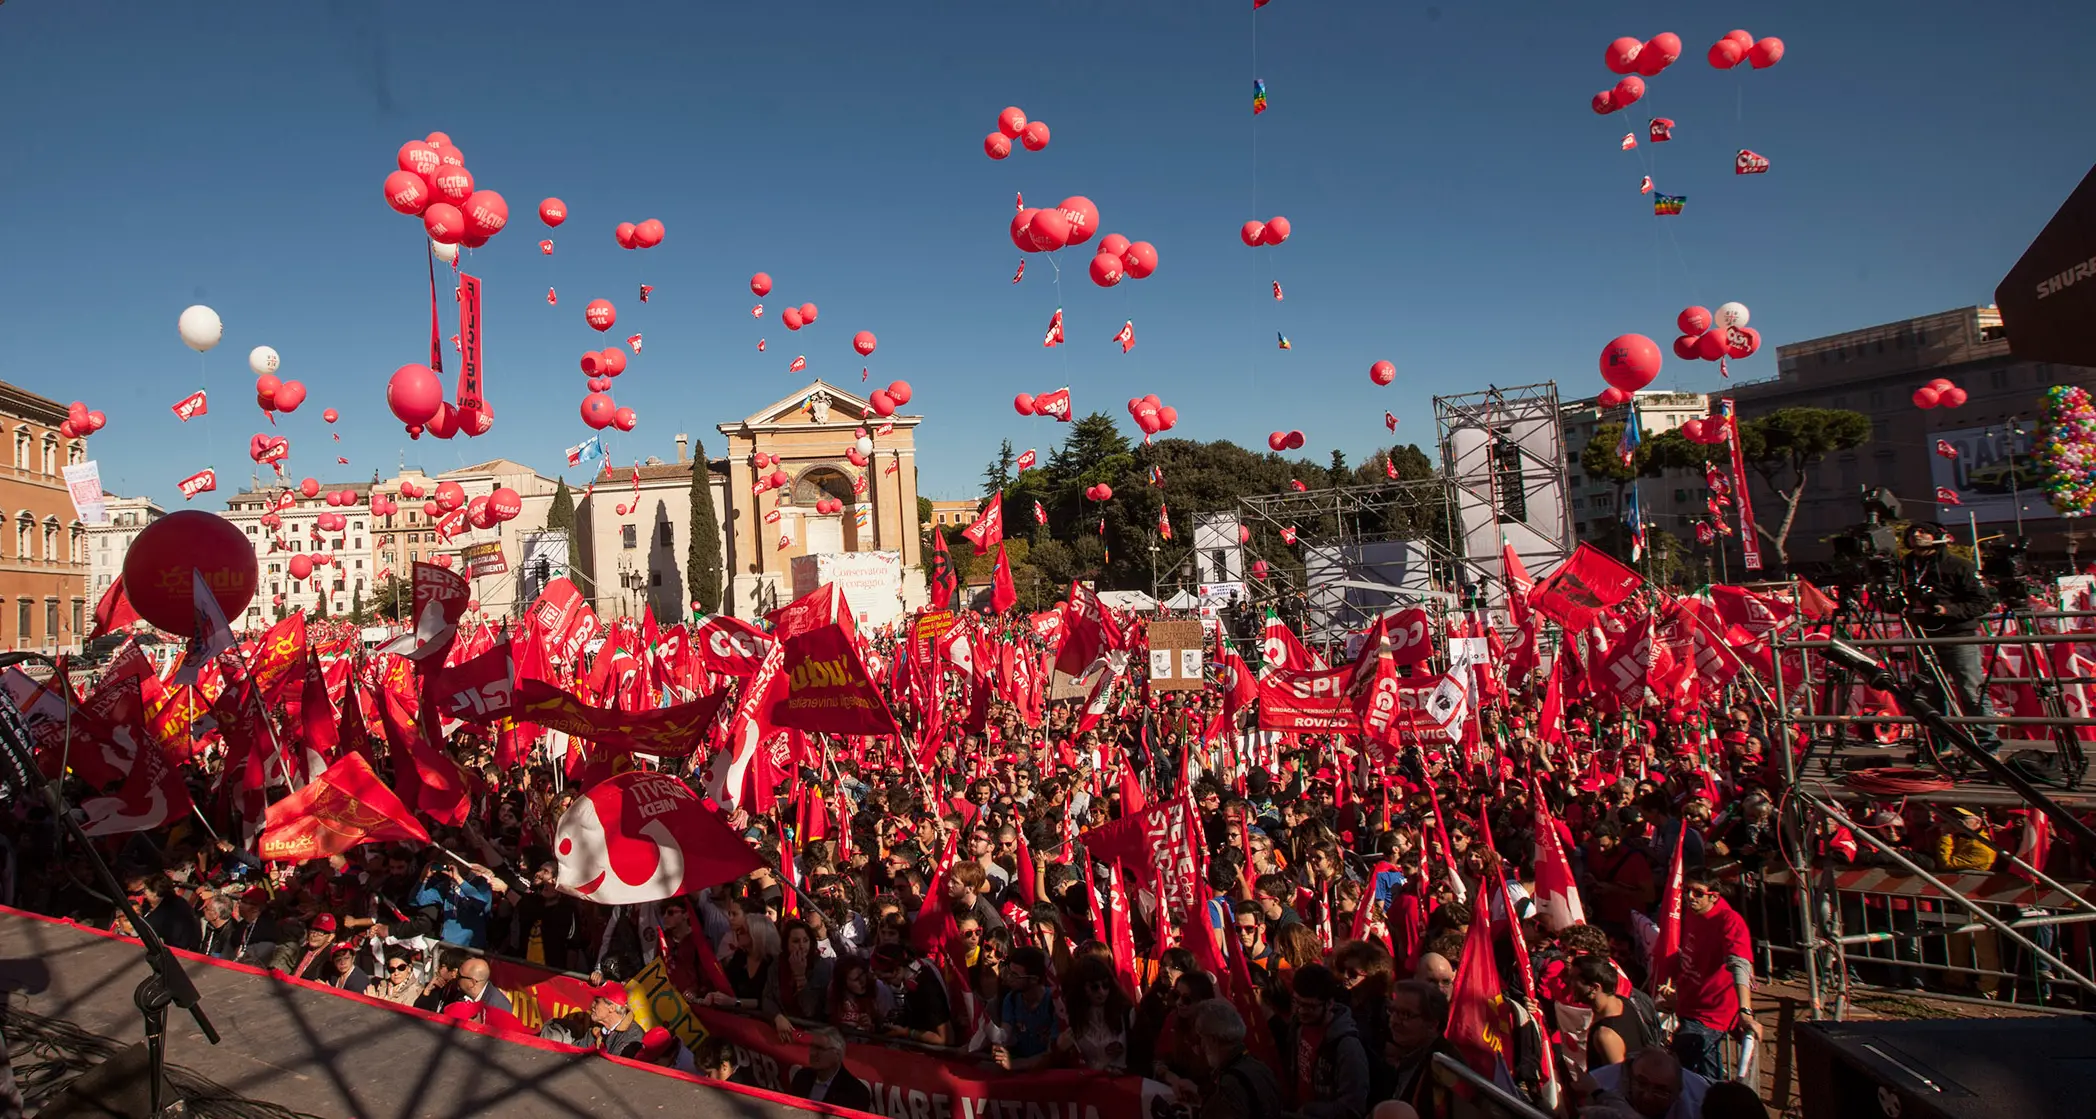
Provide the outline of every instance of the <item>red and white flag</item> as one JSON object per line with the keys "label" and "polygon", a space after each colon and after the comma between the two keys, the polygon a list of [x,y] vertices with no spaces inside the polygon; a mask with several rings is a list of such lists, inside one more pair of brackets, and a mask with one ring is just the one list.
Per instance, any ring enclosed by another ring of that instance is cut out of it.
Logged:
{"label": "red and white flag", "polygon": [[[1066,387],[1035,397],[1034,408],[1035,414],[1051,416],[1060,422],[1071,422],[1073,411],[1070,390]],[[1057,315],[1058,328],[1060,323],[1060,311]]]}
{"label": "red and white flag", "polygon": [[629,336],[626,341],[633,353],[638,354],[642,352],[643,344],[643,336],[639,332]]}
{"label": "red and white flag", "polygon": [[685,782],[666,774],[637,769],[625,771],[591,786],[561,818],[554,835],[560,891],[606,905],[648,903],[732,881],[764,865],[762,859]]}
{"label": "red and white flag", "polygon": [[1631,150],[1638,146],[1634,133],[1627,132],[1622,139],[1620,147],[1621,150]]}
{"label": "red and white flag", "polygon": [[1119,343],[1124,354],[1129,352],[1135,343],[1135,338],[1132,320],[1128,320],[1112,339]]}
{"label": "red and white flag", "polygon": [[1399,475],[1392,459],[1386,453],[1383,463],[1386,475],[1390,480],[1397,480]]}
{"label": "red and white flag", "polygon": [[1297,534],[1296,528],[1292,526],[1281,528],[1280,535],[1283,543],[1287,545],[1292,545],[1296,542]]}
{"label": "red and white flag", "polygon": [[1935,444],[1935,454],[1950,460],[1956,460],[1960,456],[1957,448],[1947,440],[1939,438]]}
{"label": "red and white flag", "polygon": [[804,355],[799,355],[789,365],[789,372],[797,373],[806,369],[806,360]]}
{"label": "red and white flag", "polygon": [[554,242],[549,239],[539,241],[539,245],[542,255],[551,255],[554,250]]}
{"label": "red and white flag", "polygon": [[1034,467],[1037,461],[1036,450],[1030,448],[1018,456],[1015,462],[1016,469],[1021,472]]}
{"label": "red and white flag", "polygon": [[1168,541],[1172,539],[1172,532],[1167,505],[1161,504],[1157,527],[1158,533],[1161,539]]}
{"label": "red and white flag", "polygon": [[766,347],[766,339],[760,338],[757,344],[757,349],[760,353],[765,351]]}
{"label": "red and white flag", "polygon": [[178,487],[186,499],[195,497],[199,493],[214,491],[217,487],[214,469],[205,469],[179,482]]}
{"label": "red and white flag", "polygon": [[1059,307],[1053,314],[1043,342],[1044,347],[1052,347],[1060,344],[1065,340],[1063,311]]}
{"label": "red and white flag", "polygon": [[976,555],[985,555],[995,545],[1002,541],[1002,496],[1001,491],[987,500],[975,521],[963,532],[963,536],[974,545]]}
{"label": "red and white flag", "polygon": [[1048,522],[1048,517],[1044,507],[1037,499],[1034,503],[1034,514],[1037,524],[1045,526]]}
{"label": "red and white flag", "polygon": [[639,302],[644,303],[649,302],[652,293],[654,289],[652,285],[642,284],[639,287]]}
{"label": "red and white flag", "polygon": [[1017,267],[1011,281],[1012,284],[1018,284],[1023,280],[1026,266],[1024,259],[1022,258]]}
{"label": "red and white flag", "polygon": [[1384,421],[1387,429],[1394,433],[1398,421],[1392,412],[1386,411],[1384,415]]}
{"label": "red and white flag", "polygon": [[764,311],[764,306],[761,302],[754,305],[751,309],[750,314],[753,319],[762,318]]}
{"label": "red and white flag", "polygon": [[1583,906],[1563,843],[1564,835],[1558,830],[1561,826],[1540,799],[1536,802],[1535,891],[1538,911],[1545,928],[1553,932],[1585,922]]}
{"label": "red and white flag", "polygon": [[174,412],[184,423],[196,416],[208,414],[207,393],[201,389],[171,406]]}
{"label": "red and white flag", "polygon": [[1272,281],[1272,296],[1275,301],[1283,301],[1284,297],[1282,287],[1277,280]]}
{"label": "red and white flag", "polygon": [[546,298],[549,305],[557,305],[557,295],[555,289],[549,287]]}
{"label": "red and white flag", "polygon": [[1963,504],[1956,491],[1948,487],[1938,486],[1936,492],[1936,504],[1958,506]]}

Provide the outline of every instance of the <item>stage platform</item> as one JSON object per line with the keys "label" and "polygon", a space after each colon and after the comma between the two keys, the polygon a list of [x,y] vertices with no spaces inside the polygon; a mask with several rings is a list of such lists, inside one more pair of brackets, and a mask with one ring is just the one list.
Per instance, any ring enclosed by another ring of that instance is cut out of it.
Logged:
{"label": "stage platform", "polygon": [[[412,1119],[477,1115],[529,1119],[591,1115],[624,1117],[673,1114],[701,1119],[786,1119],[835,1110],[797,1108],[767,1093],[748,1094],[623,1064],[596,1055],[537,1048],[223,966],[184,960],[223,1043],[210,1046],[187,1013],[175,1008],[169,1015],[169,1064],[207,1079],[245,1098],[328,1119]],[[65,1023],[122,1046],[142,1040],[141,1016],[133,1004],[133,990],[149,971],[138,945],[0,909],[0,964],[19,987],[24,976],[48,969],[45,989],[8,995],[12,1007]]]}

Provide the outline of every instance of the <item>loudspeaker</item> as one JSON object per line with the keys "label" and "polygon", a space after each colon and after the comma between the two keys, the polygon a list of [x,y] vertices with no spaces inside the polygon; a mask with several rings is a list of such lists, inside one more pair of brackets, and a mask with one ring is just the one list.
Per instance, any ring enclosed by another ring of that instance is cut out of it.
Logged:
{"label": "loudspeaker", "polygon": [[[39,1114],[39,1119],[156,1119],[150,1113],[150,1063],[148,1049],[144,1042],[138,1042],[117,1053],[80,1076],[49,1101]],[[178,1098],[163,1075],[161,1098],[163,1111]]]}

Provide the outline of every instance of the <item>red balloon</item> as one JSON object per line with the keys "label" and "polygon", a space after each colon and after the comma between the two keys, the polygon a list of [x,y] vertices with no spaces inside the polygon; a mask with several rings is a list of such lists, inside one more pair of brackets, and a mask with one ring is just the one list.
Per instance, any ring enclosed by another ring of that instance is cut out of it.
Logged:
{"label": "red balloon", "polygon": [[90,433],[101,430],[106,425],[107,419],[106,414],[99,410],[91,410],[89,414],[89,429]]}
{"label": "red balloon", "polygon": [[447,133],[440,131],[434,131],[425,137],[425,142],[435,147],[449,145],[453,142]]}
{"label": "red balloon", "polygon": [[812,303],[803,303],[798,309],[804,324],[813,324],[817,319],[818,308]]}
{"label": "red balloon", "polygon": [[1914,391],[1911,399],[1917,408],[1924,409],[1932,409],[1938,405],[1942,394],[1937,390],[1928,386],[1924,386]]}
{"label": "red balloon", "polygon": [[488,508],[493,519],[500,521],[507,521],[513,519],[521,513],[521,496],[511,487],[498,487],[488,497]]}
{"label": "red balloon", "polygon": [[1941,392],[1939,400],[1942,406],[1953,408],[1960,407],[1968,400],[1967,391],[1959,387],[1954,386]]}
{"label": "red balloon", "polygon": [[580,406],[580,414],[583,422],[593,429],[600,430],[609,425],[614,418],[617,407],[611,397],[603,393],[592,392],[584,397]]}
{"label": "red balloon", "polygon": [[1745,48],[1735,40],[1728,38],[1720,40],[1711,47],[1707,56],[1710,66],[1721,70],[1734,68],[1744,58]]}
{"label": "red balloon", "polygon": [[894,415],[896,408],[896,404],[891,395],[883,389],[874,391],[868,395],[868,400],[876,414],[885,417]]}
{"label": "red balloon", "polygon": [[1035,414],[1034,398],[1031,394],[1019,393],[1014,398],[1015,411],[1022,416],[1030,416]]}
{"label": "red balloon", "polygon": [[764,452],[754,452],[751,457],[751,463],[754,468],[761,469],[770,465],[772,461],[771,456]]}
{"label": "red balloon", "polygon": [[1178,414],[1175,407],[1169,406],[1160,407],[1159,415],[1162,429],[1167,430],[1176,427]]}
{"label": "red balloon", "polygon": [[1662,365],[1662,356],[1656,343],[1641,334],[1626,334],[1613,339],[1604,347],[1599,360],[1600,372],[1606,382],[1629,393],[1644,387],[1656,377]]}
{"label": "red balloon", "polygon": [[1028,232],[1038,250],[1055,251],[1069,243],[1071,232],[1070,223],[1060,210],[1044,207],[1034,212],[1028,226]]}
{"label": "red balloon", "polygon": [[781,487],[787,484],[791,481],[791,477],[785,470],[776,470],[770,476],[771,484],[775,487]]}
{"label": "red balloon", "polygon": [[634,241],[637,248],[651,248],[661,243],[666,234],[665,226],[660,220],[651,218],[643,221],[636,226],[634,234]]}
{"label": "red balloon", "polygon": [[1747,58],[1753,69],[1762,69],[1774,66],[1782,60],[1784,53],[1784,44],[1779,38],[1768,37],[1755,42],[1747,51]]}
{"label": "red balloon", "polygon": [[458,426],[468,437],[477,437],[485,434],[492,429],[493,418],[491,405],[484,399],[478,409],[458,409]]}
{"label": "red balloon", "polygon": [[760,297],[767,296],[772,289],[773,283],[772,279],[767,273],[759,272],[751,276],[750,284],[751,292]]}
{"label": "red balloon", "polygon": [[[324,500],[327,505],[332,506],[339,506],[341,503],[341,491],[330,491],[326,496]],[[324,514],[321,519],[321,523],[320,527],[324,529],[328,527],[327,522],[327,518]]]}
{"label": "red balloon", "polygon": [[1946,378],[1939,378],[1929,381],[1928,386],[1936,389],[1940,392],[1953,387],[1953,382]]}
{"label": "red balloon", "polygon": [[325,422],[331,424],[335,423],[339,418],[339,413],[334,408],[328,408],[323,411],[322,416]]}
{"label": "red balloon", "polygon": [[622,249],[634,249],[636,244],[635,239],[636,227],[634,223],[622,222],[615,225],[615,240]]}
{"label": "red balloon", "polygon": [[1682,424],[1679,429],[1684,438],[1693,443],[1701,443],[1705,441],[1704,425],[1702,419],[1690,419]]}
{"label": "red balloon", "polygon": [[389,381],[386,394],[389,408],[400,421],[409,426],[426,425],[443,402],[443,388],[434,373],[426,365],[410,364],[398,368]]}
{"label": "red balloon", "polygon": [[80,433],[69,418],[58,425],[58,432],[62,438],[71,439],[78,437]]}
{"label": "red balloon", "polygon": [[581,355],[579,362],[580,370],[587,376],[594,378],[600,376],[603,365],[602,351],[588,351]]}
{"label": "red balloon", "polygon": [[1030,229],[1032,219],[1038,213],[1038,209],[1029,208],[1019,210],[1014,216],[1010,225],[1010,237],[1016,247],[1027,253],[1040,251],[1031,236]]}
{"label": "red balloon", "polygon": [[1130,241],[1123,235],[1116,233],[1103,236],[1097,248],[1098,253],[1107,253],[1117,256],[1123,256],[1130,245]]}
{"label": "red balloon", "polygon": [[890,384],[887,391],[898,406],[907,405],[912,397],[913,391],[908,382],[899,380]]}
{"label": "red balloon", "polygon": [[437,566],[444,569],[449,569],[453,564],[453,557],[449,554],[439,554],[432,557],[432,562]]}
{"label": "red balloon", "polygon": [[1149,277],[1158,268],[1158,253],[1154,246],[1146,241],[1138,241],[1129,245],[1122,257],[1127,276],[1139,280]]}
{"label": "red balloon", "polygon": [[1694,360],[1699,357],[1698,346],[1700,334],[1685,334],[1676,338],[1672,345],[1673,351],[1680,360]]}
{"label": "red balloon", "polygon": [[453,438],[459,429],[459,412],[447,402],[440,403],[436,412],[425,426],[428,433],[436,438],[447,440]]}
{"label": "red balloon", "polygon": [[440,509],[446,512],[453,511],[466,503],[467,499],[463,486],[454,481],[447,481],[439,484],[434,492],[436,502]]}
{"label": "red balloon", "polygon": [[1261,236],[1261,243],[1268,246],[1278,246],[1288,239],[1292,228],[1288,218],[1277,216],[1268,220],[1264,225]]}
{"label": "red balloon", "polygon": [[1288,449],[1299,449],[1304,446],[1306,440],[1304,434],[1299,430],[1291,430],[1287,436],[1287,444]]}
{"label": "red balloon", "polygon": [[1125,276],[1125,265],[1121,258],[1112,254],[1101,252],[1094,257],[1089,267],[1089,274],[1095,284],[1102,287],[1116,286]]}
{"label": "red balloon", "polygon": [[481,602],[476,598],[470,598],[467,603],[467,609],[470,611],[477,611],[481,609]]}
{"label": "red balloon", "polygon": [[847,460],[854,465],[859,466],[864,466],[868,462],[868,458],[858,450],[856,446],[847,448],[846,455]]}
{"label": "red balloon", "polygon": [[1256,247],[1261,244],[1264,233],[1264,223],[1256,220],[1252,220],[1244,223],[1240,231],[1240,239],[1247,247]]}
{"label": "red balloon", "polygon": [[468,237],[491,238],[505,227],[509,217],[506,201],[499,193],[489,190],[479,190],[472,193],[462,208],[466,218]]}
{"label": "red balloon", "polygon": [[629,407],[619,407],[614,411],[612,422],[620,431],[632,431],[637,425],[637,413]]}
{"label": "red balloon", "polygon": [[302,553],[291,557],[288,566],[289,574],[293,579],[302,580],[311,576],[313,571],[313,558]]}
{"label": "red balloon", "polygon": [[1611,386],[1602,391],[1597,398],[1597,404],[1604,409],[1619,406],[1630,399],[1630,394]]}
{"label": "red balloon", "polygon": [[466,234],[466,220],[459,208],[447,202],[431,202],[422,212],[426,231],[431,239],[441,244],[454,245],[463,242]]}
{"label": "red balloon", "polygon": [[1081,244],[1089,240],[1098,230],[1100,217],[1097,206],[1086,196],[1073,196],[1063,199],[1058,208],[1070,225],[1069,244]]}
{"label": "red balloon", "polygon": [[1698,343],[1698,355],[1705,360],[1715,361],[1725,356],[1725,342],[1723,330],[1714,328],[1700,336]]}
{"label": "red balloon", "polygon": [[602,375],[590,378],[585,382],[589,392],[608,392],[612,385],[611,379]]}
{"label": "red balloon", "polygon": [[1715,332],[1723,335],[1725,356],[1735,360],[1742,359],[1750,355],[1755,347],[1755,339],[1749,336],[1745,328],[1729,327]]}
{"label": "red balloon", "polygon": [[[256,378],[255,389],[258,401],[262,403],[265,411],[272,410],[275,394],[282,384],[281,379],[272,374],[261,374]],[[73,417],[76,421],[85,418],[85,410],[83,405],[79,415]]]}
{"label": "red balloon", "polygon": [[616,324],[617,318],[616,310],[610,301],[603,299],[597,299],[590,302],[585,309],[585,319],[591,327],[600,332],[606,331]]}
{"label": "red balloon", "polygon": [[1615,104],[1612,91],[1605,90],[1595,94],[1591,101],[1592,110],[1597,114],[1604,115],[1614,112],[1619,107]]}
{"label": "red balloon", "polygon": [[1372,364],[1370,371],[1371,380],[1377,385],[1386,386],[1394,382],[1396,372],[1394,364],[1386,360],[1382,360]]}
{"label": "red balloon", "polygon": [[1654,76],[1678,59],[1682,53],[1683,45],[1679,36],[1671,32],[1663,32],[1646,41],[1639,52],[1637,72],[1646,77]]}
{"label": "red balloon", "polygon": [[430,185],[437,197],[454,204],[463,204],[473,193],[473,175],[463,166],[447,166],[441,167],[436,174],[430,177]]}
{"label": "red balloon", "polygon": [[1743,29],[1736,29],[1728,32],[1724,38],[1737,43],[1744,51],[1754,45],[1755,39],[1750,32]]}
{"label": "red balloon", "polygon": [[312,498],[318,494],[320,485],[316,479],[309,477],[302,479],[299,485],[300,493],[307,498]]}
{"label": "red balloon", "polygon": [[424,502],[423,510],[426,516],[433,520],[437,519],[443,511],[434,500]]}
{"label": "red balloon", "polygon": [[567,218],[567,209],[564,202],[556,197],[548,197],[539,204],[538,213],[542,222],[549,227],[559,227]]}
{"label": "red balloon", "polygon": [[999,132],[992,132],[985,137],[984,142],[985,155],[994,160],[1003,160],[1011,154],[1012,148],[1010,138]]}
{"label": "red balloon", "polygon": [[1682,334],[1699,335],[1710,329],[1713,321],[1711,312],[1702,306],[1691,306],[1684,309],[1677,317],[1677,325]]}
{"label": "red balloon", "polygon": [[1604,64],[1610,72],[1621,75],[1631,73],[1635,70],[1637,59],[1643,47],[1643,43],[1636,38],[1627,36],[1615,39],[1606,47],[1604,55]]}
{"label": "red balloon", "polygon": [[403,145],[397,152],[397,165],[400,170],[425,178],[435,172],[441,164],[438,150],[427,142],[411,140]]}
{"label": "red balloon", "polygon": [[467,164],[462,151],[454,144],[446,140],[442,142],[431,141],[432,146],[437,149],[441,165],[463,167]]}
{"label": "red balloon", "polygon": [[1023,111],[1015,106],[1003,109],[998,118],[998,129],[1000,134],[1009,138],[1018,138],[1026,129],[1028,121]]}
{"label": "red balloon", "polygon": [[1024,126],[1019,137],[1023,146],[1030,151],[1039,152],[1049,145],[1050,138],[1050,128],[1042,121],[1031,121]]}
{"label": "red balloon", "polygon": [[473,249],[482,247],[488,243],[489,237],[469,231],[461,239],[459,243],[466,248]]}
{"label": "red balloon", "polygon": [[199,572],[226,618],[238,618],[255,594],[258,570],[254,546],[239,528],[221,516],[199,510],[179,510],[155,521],[138,534],[124,554],[122,573],[128,599],[142,618],[161,629],[177,635],[195,636],[196,618],[191,592]]}
{"label": "red balloon", "polygon": [[1618,108],[1625,107],[1641,99],[1645,92],[1645,86],[1642,78],[1634,74],[1621,78],[1612,91],[1612,101]]}
{"label": "red balloon", "polygon": [[876,335],[869,331],[859,331],[854,335],[853,342],[854,349],[860,356],[868,356],[875,351],[877,343]]}
{"label": "red balloon", "polygon": [[1287,449],[1287,433],[1276,431],[1269,434],[1268,443],[1271,450],[1277,452]]}
{"label": "red balloon", "polygon": [[781,314],[782,321],[789,330],[798,331],[804,324],[804,320],[798,308],[788,307]]}
{"label": "red balloon", "polygon": [[410,215],[420,215],[430,202],[431,193],[423,177],[411,171],[397,170],[388,175],[384,184],[384,194],[388,205],[399,213]]}
{"label": "red balloon", "polygon": [[615,377],[623,373],[627,367],[627,358],[624,351],[616,347],[606,349],[599,354],[599,368],[603,376]]}
{"label": "red balloon", "polygon": [[1098,495],[1097,501],[1108,501],[1112,499],[1113,491],[1110,485],[1102,482],[1097,485]]}
{"label": "red balloon", "polygon": [[295,412],[307,397],[307,389],[300,381],[283,381],[274,394],[275,410],[287,413]]}

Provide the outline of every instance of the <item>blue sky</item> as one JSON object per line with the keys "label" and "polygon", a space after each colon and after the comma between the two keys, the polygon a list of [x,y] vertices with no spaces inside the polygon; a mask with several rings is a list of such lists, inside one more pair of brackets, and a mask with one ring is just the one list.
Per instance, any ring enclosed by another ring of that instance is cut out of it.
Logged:
{"label": "blue sky", "polygon": [[[1273,0],[1256,18],[1244,1],[862,4],[258,3],[62,4],[21,1],[0,7],[0,102],[8,107],[0,168],[0,379],[110,414],[92,449],[110,489],[182,506],[175,481],[212,464],[226,493],[247,479],[246,438],[269,428],[253,406],[247,350],[271,344],[311,398],[285,425],[296,475],[347,481],[402,460],[436,471],[500,455],[557,473],[562,447],[581,441],[579,353],[639,329],[647,341],[613,394],[641,414],[640,430],[610,440],[616,461],[673,453],[672,435],[739,418],[804,382],[786,364],[806,353],[810,374],[858,387],[855,330],[878,333],[872,383],[913,382],[924,493],[966,495],[1000,438],[1046,450],[1061,430],[1011,411],[1012,395],[1071,385],[1079,407],[1123,417],[1126,398],[1153,392],[1180,410],[1179,435],[1261,445],[1268,430],[1302,428],[1312,455],[1382,446],[1387,408],[1407,441],[1432,438],[1431,396],[1556,378],[1566,396],[1599,391],[1595,357],[1608,337],[1637,330],[1667,343],[1680,306],[1745,301],[1766,344],[1735,376],[1772,375],[1775,344],[1990,299],[1991,289],[2087,168],[2095,95],[2076,51],[2096,39],[2096,12],[2077,5],[1858,2],[1683,5],[1440,4]],[[387,210],[379,190],[401,142],[447,130],[479,181],[511,202],[512,225],[468,264],[487,283],[488,383],[498,422],[481,440],[409,442],[383,405],[385,379],[427,347],[420,223]],[[1035,205],[1082,193],[1099,204],[1104,227],[1159,246],[1157,274],[1100,290],[1084,276],[1088,253],[1066,250],[1061,289],[1038,254],[1017,286],[1007,224],[1017,191]],[[1601,119],[1588,110],[1611,37],[1677,32],[1685,54],[1628,112]],[[175,337],[177,313],[197,301],[220,311],[227,338],[201,365],[216,400],[211,424],[177,422],[168,406],[199,385],[200,363]],[[1702,60],[1709,43],[1739,25],[1788,43],[1781,66],[1718,73]],[[1051,124],[1049,149],[990,162],[980,144],[1007,103]],[[649,216],[666,222],[667,241],[642,254],[616,248],[612,225]],[[1656,220],[1635,188],[1653,158],[1659,189],[1690,198],[1682,217]],[[1295,228],[1285,247],[1245,249],[1237,226],[1281,213]],[[1655,114],[1677,120],[1677,140],[1624,153],[1617,140]],[[1656,387],[1715,388],[1716,366],[1669,358]],[[621,319],[610,336],[588,330],[581,309],[594,297],[613,299]],[[563,197],[573,216],[549,235],[534,216],[543,196]],[[776,278],[763,323],[750,320],[749,274]],[[820,321],[791,335],[776,312],[812,300]],[[1773,161],[1764,177],[1730,173],[1739,146]],[[1039,344],[1057,304],[1066,308],[1068,345]],[[1397,364],[1397,384],[1377,389],[1365,371],[1378,358]],[[1264,78],[1273,107],[1253,123],[1249,87]],[[1130,318],[1138,338],[1127,356],[1109,339]],[[318,413],[339,408],[338,446]]]}

